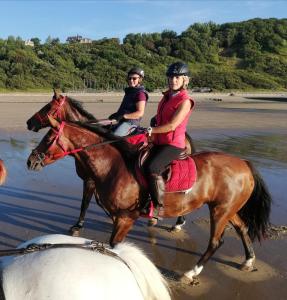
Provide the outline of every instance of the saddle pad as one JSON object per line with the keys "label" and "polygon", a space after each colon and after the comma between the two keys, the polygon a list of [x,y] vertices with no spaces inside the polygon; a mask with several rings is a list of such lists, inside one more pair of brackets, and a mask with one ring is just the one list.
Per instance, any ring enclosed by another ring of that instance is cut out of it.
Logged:
{"label": "saddle pad", "polygon": [[191,157],[187,157],[186,159],[182,160],[176,160],[172,161],[170,165],[171,167],[171,177],[166,183],[165,187],[165,191],[168,192],[185,191],[191,189],[196,180],[197,175],[195,162],[194,161]]}
{"label": "saddle pad", "polygon": [[[176,160],[172,161],[170,165],[171,169],[171,176],[169,180],[165,184],[165,192],[184,192],[192,188],[193,185],[196,181],[197,175],[196,166],[194,160],[190,157],[185,158],[187,159],[181,160]],[[147,189],[147,182],[138,166],[136,164],[136,175],[140,183]]]}
{"label": "saddle pad", "polygon": [[142,133],[144,134],[137,134],[133,136],[131,136],[127,138],[126,137],[126,141],[132,144],[147,143],[147,139],[146,134]]}

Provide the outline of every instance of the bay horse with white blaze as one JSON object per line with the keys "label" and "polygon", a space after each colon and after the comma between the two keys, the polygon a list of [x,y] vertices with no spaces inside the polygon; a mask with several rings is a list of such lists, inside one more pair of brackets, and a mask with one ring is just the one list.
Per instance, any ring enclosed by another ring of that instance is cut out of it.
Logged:
{"label": "bay horse with white blaze", "polygon": [[167,300],[171,299],[167,283],[158,270],[142,251],[133,245],[123,242],[113,249],[101,243],[82,238],[54,234],[38,237],[19,245],[17,249],[0,251],[12,256],[1,259],[1,274],[2,291],[1,300],[39,300],[44,299],[61,300],[105,299],[110,300]]}
{"label": "bay horse with white blaze", "polygon": [[[183,279],[190,281],[202,271],[204,265],[222,243],[224,230],[228,222],[233,225],[241,239],[245,250],[246,261],[242,264],[242,269],[249,270],[253,268],[255,257],[251,241],[264,237],[268,228],[271,202],[271,197],[261,177],[248,161],[224,153],[212,152],[205,152],[192,155],[197,168],[197,179],[190,193],[164,193],[164,209],[160,213],[159,217],[175,217],[186,214],[207,204],[210,211],[210,240],[206,251],[201,257],[194,268],[183,275]],[[101,206],[108,212],[113,221],[113,230],[109,241],[112,246],[122,242],[136,220],[140,215],[140,209],[149,194],[138,182],[134,172],[138,154],[134,147],[123,140],[115,136],[101,127],[62,122],[49,118],[52,127],[29,157],[27,163],[29,169],[38,170],[70,154],[82,165],[86,172],[94,181]]]}
{"label": "bay horse with white blaze", "polygon": [[3,185],[6,179],[7,175],[7,171],[4,164],[3,160],[0,159],[0,185]]}
{"label": "bay horse with white blaze", "polygon": [[[50,123],[47,116],[51,116],[59,121],[78,121],[92,123],[98,123],[98,120],[91,114],[85,110],[80,102],[67,96],[63,96],[54,91],[54,95],[51,101],[45,105],[26,122],[28,130],[31,130],[37,132],[43,128],[49,127]],[[76,223],[70,229],[70,233],[74,236],[79,236],[81,228],[83,228],[85,216],[93,194],[97,203],[99,203],[96,189],[95,188],[95,184],[92,178],[88,177],[84,169],[83,171],[82,166],[76,159],[75,163],[77,175],[83,180],[83,191],[80,215]],[[186,141],[187,153],[194,153],[194,146],[191,138],[186,134]],[[185,222],[185,219],[182,215],[177,218],[176,225],[172,227],[179,231]]]}

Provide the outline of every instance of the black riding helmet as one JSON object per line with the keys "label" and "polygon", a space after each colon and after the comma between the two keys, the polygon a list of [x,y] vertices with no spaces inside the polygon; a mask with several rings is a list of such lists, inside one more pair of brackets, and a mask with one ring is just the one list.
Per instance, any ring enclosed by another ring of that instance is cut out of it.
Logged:
{"label": "black riding helmet", "polygon": [[130,69],[128,73],[128,77],[129,76],[132,74],[136,74],[140,76],[142,78],[144,78],[144,70],[138,67],[134,67]]}
{"label": "black riding helmet", "polygon": [[176,76],[180,76],[184,75],[189,76],[190,73],[189,72],[188,65],[182,62],[178,62],[171,64],[168,68],[166,72],[166,76],[169,77]]}

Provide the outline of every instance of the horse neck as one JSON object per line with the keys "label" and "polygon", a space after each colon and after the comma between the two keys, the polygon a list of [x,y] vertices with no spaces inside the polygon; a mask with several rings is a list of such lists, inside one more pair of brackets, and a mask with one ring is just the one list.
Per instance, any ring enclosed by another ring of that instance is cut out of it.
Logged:
{"label": "horse neck", "polygon": [[92,119],[92,117],[89,117],[85,115],[80,111],[68,100],[66,103],[66,105],[64,111],[64,119],[70,121],[76,121],[85,122]]}
{"label": "horse neck", "polygon": [[[102,181],[109,173],[109,172],[115,165],[120,166],[124,166],[125,162],[120,152],[109,144],[96,146],[103,142],[104,138],[98,134],[83,128],[79,128],[76,132],[71,131],[68,138],[71,144],[70,147],[76,149],[90,145],[94,145],[86,151],[80,151],[75,157],[78,162],[85,167],[84,168],[88,167],[91,172],[98,178]],[[116,164],[114,163],[116,160]]]}

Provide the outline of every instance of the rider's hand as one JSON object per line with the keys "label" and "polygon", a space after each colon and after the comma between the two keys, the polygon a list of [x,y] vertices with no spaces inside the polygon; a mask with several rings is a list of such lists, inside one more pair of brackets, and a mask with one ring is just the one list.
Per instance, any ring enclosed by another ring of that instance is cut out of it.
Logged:
{"label": "rider's hand", "polygon": [[116,113],[111,114],[108,118],[110,120],[111,120],[115,119],[115,121],[118,114]]}
{"label": "rider's hand", "polygon": [[124,115],[117,115],[115,118],[117,121],[118,122],[124,121],[125,120]]}
{"label": "rider's hand", "polygon": [[116,113],[111,114],[108,118],[110,120],[116,120],[118,122],[123,121],[125,119],[123,115]]}
{"label": "rider's hand", "polygon": [[149,128],[141,128],[142,132],[148,136],[150,137],[152,133],[152,127],[147,127]]}

